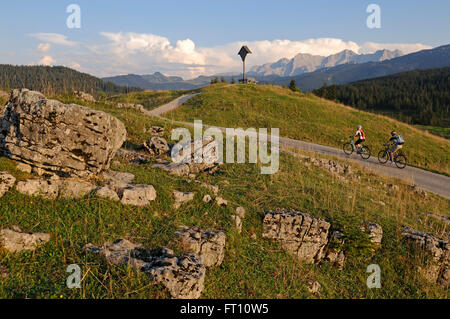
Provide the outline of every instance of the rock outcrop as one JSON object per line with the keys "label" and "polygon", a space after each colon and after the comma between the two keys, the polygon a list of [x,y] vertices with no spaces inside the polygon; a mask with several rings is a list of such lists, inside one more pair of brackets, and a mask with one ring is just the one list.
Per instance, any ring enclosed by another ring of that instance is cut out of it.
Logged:
{"label": "rock outcrop", "polygon": [[21,231],[19,227],[15,227],[15,230],[7,229],[2,229],[0,232],[0,244],[7,250],[14,253],[19,252],[23,250],[35,250],[38,246],[47,242],[50,240],[50,235],[45,233],[25,233]]}
{"label": "rock outcrop", "polygon": [[361,227],[362,230],[368,232],[370,240],[376,247],[382,246],[381,245],[383,235],[383,231],[381,226],[375,223],[371,222],[364,222],[362,226]]}
{"label": "rock outcrop", "polygon": [[280,210],[278,211],[266,213],[264,219],[264,229],[263,238],[273,239],[279,241],[284,248],[300,260],[312,263],[318,263],[324,257],[324,253],[328,240],[328,233],[330,228],[330,224],[324,220],[316,218],[304,213],[288,210]]}
{"label": "rock outcrop", "polygon": [[191,228],[184,226],[175,234],[180,238],[184,250],[200,255],[203,263],[206,267],[210,267],[219,266],[223,260],[225,251],[226,237],[223,232],[219,232],[203,231],[196,228]]}
{"label": "rock outcrop", "polygon": [[14,186],[16,179],[15,177],[6,172],[0,172],[0,198],[3,197],[6,192],[9,191],[10,188]]}
{"label": "rock outcrop", "polygon": [[86,93],[82,91],[74,91],[74,95],[78,98],[86,102],[96,102],[96,99],[90,94]]}
{"label": "rock outcrop", "polygon": [[85,249],[89,252],[102,255],[111,263],[116,265],[125,264],[145,273],[154,281],[165,286],[173,298],[186,299],[192,299],[200,297],[204,287],[204,282],[206,269],[201,262],[201,257],[193,254],[188,254],[181,257],[176,257],[173,251],[167,248],[149,249],[143,249],[141,245],[134,244],[126,240],[120,240],[113,243],[105,243],[103,247],[98,247],[91,244],[86,245]]}
{"label": "rock outcrop", "polygon": [[117,106],[117,108],[128,108],[137,110],[141,112],[144,112],[145,110],[144,106],[140,104],[126,103],[118,103]]}
{"label": "rock outcrop", "polygon": [[164,138],[156,136],[154,136],[148,140],[143,143],[143,146],[146,151],[152,156],[160,156],[167,155],[169,151],[169,146],[167,142]]}
{"label": "rock outcrop", "polygon": [[125,188],[119,189],[118,195],[123,205],[143,206],[147,206],[150,202],[156,199],[156,191],[152,185],[138,184],[136,185],[130,185]]}
{"label": "rock outcrop", "polygon": [[48,100],[43,94],[25,89],[13,90],[10,99],[2,118],[0,118],[0,148],[6,156],[54,175],[65,177],[86,177],[95,175],[109,167],[110,163],[116,152],[122,145],[126,138],[126,130],[124,125],[116,118],[104,112],[94,110],[74,104],[67,105],[54,100]]}
{"label": "rock outcrop", "polygon": [[191,192],[187,192],[173,191],[174,201],[175,199],[174,208],[176,209],[180,208],[182,204],[192,201],[194,199],[195,193]]}
{"label": "rock outcrop", "polygon": [[96,186],[87,181],[79,179],[52,179],[39,178],[35,179],[29,179],[18,182],[16,187],[18,192],[30,196],[41,196],[47,199],[66,198],[64,199],[79,198],[85,196],[95,190]]}
{"label": "rock outcrop", "polygon": [[[193,140],[185,145],[178,144],[172,149],[172,153],[178,153],[177,159],[176,157],[173,162],[165,162],[152,165],[153,168],[160,168],[172,174],[180,176],[188,176],[193,174],[197,174],[202,172],[213,173],[219,168],[220,163],[218,162],[217,145],[213,137],[205,137],[200,140]],[[197,148],[196,145],[201,145],[201,148]]]}
{"label": "rock outcrop", "polygon": [[426,279],[434,283],[440,284],[444,286],[450,286],[450,243],[431,234],[420,232],[405,226],[403,229],[402,235],[405,239],[414,243],[431,254],[431,262],[424,268],[420,270]]}

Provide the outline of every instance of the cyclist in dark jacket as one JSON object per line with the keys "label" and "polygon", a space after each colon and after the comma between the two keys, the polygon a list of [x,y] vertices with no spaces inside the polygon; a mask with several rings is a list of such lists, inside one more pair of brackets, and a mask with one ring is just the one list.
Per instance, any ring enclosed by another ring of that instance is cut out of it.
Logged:
{"label": "cyclist in dark jacket", "polygon": [[394,153],[395,153],[401,149],[402,149],[404,142],[404,141],[401,135],[399,134],[394,130],[392,131],[391,132],[391,137],[388,142],[392,142],[392,146],[390,150],[390,158],[392,164],[393,162],[394,157]]}

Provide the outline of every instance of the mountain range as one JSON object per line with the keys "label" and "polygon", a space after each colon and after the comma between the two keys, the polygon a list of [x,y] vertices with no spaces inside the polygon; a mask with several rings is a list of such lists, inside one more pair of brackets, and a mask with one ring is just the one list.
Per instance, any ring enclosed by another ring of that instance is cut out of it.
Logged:
{"label": "mountain range", "polygon": [[378,62],[369,62],[358,64],[352,63],[344,64],[329,68],[320,69],[316,71],[288,77],[279,77],[266,80],[262,79],[260,82],[281,85],[288,85],[291,80],[294,79],[298,87],[305,91],[310,91],[314,89],[322,87],[324,83],[329,84],[345,84],[361,80],[374,78],[417,69],[425,69],[438,68],[450,66],[450,45],[445,45],[434,49],[424,50],[395,58]]}
{"label": "mountain range", "polygon": [[[341,52],[327,57],[300,53],[291,59],[282,59],[276,62],[254,67],[247,73],[259,82],[265,84],[288,85],[293,78],[299,87],[306,92],[321,87],[324,83],[331,84],[342,84],[418,69],[436,68],[450,66],[450,45],[446,45],[405,55],[398,51],[381,50],[371,54],[358,54],[347,49]],[[103,80],[111,82],[117,85],[137,87],[148,90],[185,90],[194,89],[208,85],[214,77],[221,77],[221,75],[207,76],[200,76],[194,79],[187,80],[174,76],[166,76],[161,73],[157,72],[149,75],[139,75],[133,74],[104,78]],[[230,82],[233,77],[237,81],[241,74],[223,74],[226,81]]]}
{"label": "mountain range", "polygon": [[357,64],[369,62],[379,62],[402,56],[402,52],[398,50],[393,51],[387,50],[380,50],[371,54],[358,54],[350,50],[345,50],[336,54],[328,56],[323,56],[300,53],[291,59],[284,58],[274,63],[269,63],[259,66],[252,67],[248,74],[251,76],[267,76],[274,75],[283,77],[290,76],[294,76],[309,72],[313,72],[320,69],[350,63]]}

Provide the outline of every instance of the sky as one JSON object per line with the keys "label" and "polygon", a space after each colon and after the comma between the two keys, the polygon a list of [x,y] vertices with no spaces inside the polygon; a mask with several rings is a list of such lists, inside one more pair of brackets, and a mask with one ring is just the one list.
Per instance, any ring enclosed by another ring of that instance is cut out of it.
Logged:
{"label": "sky", "polygon": [[[2,3],[0,10],[0,63],[23,65],[63,65],[100,77],[124,74],[146,74],[158,71],[168,75],[178,75],[185,78],[228,72],[238,72],[241,68],[241,61],[237,53],[242,45],[248,45],[254,54],[248,56],[247,63],[249,67],[293,57],[300,52],[326,56],[347,49],[360,53],[371,53],[381,49],[398,49],[405,53],[409,53],[450,43],[450,0],[371,0],[367,1],[355,0],[338,1],[326,0],[303,1],[299,0],[247,0],[235,1],[199,0],[179,1],[129,0],[125,1],[107,0],[43,0],[37,1],[15,0]],[[70,28],[66,21],[75,11],[66,12],[71,3],[80,7],[80,28]],[[366,12],[369,4],[376,4],[380,10],[379,19],[370,21],[379,23],[379,28],[368,28],[367,20],[375,11]]]}

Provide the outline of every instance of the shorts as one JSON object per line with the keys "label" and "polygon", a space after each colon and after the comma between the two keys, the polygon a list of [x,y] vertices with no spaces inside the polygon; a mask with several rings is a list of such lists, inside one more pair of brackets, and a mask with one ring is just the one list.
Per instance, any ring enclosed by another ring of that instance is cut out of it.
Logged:
{"label": "shorts", "polygon": [[366,139],[358,139],[355,143],[355,145],[358,145],[366,141],[364,140]]}
{"label": "shorts", "polygon": [[391,149],[391,152],[395,152],[401,149],[402,149],[403,145],[395,144],[394,144]]}

